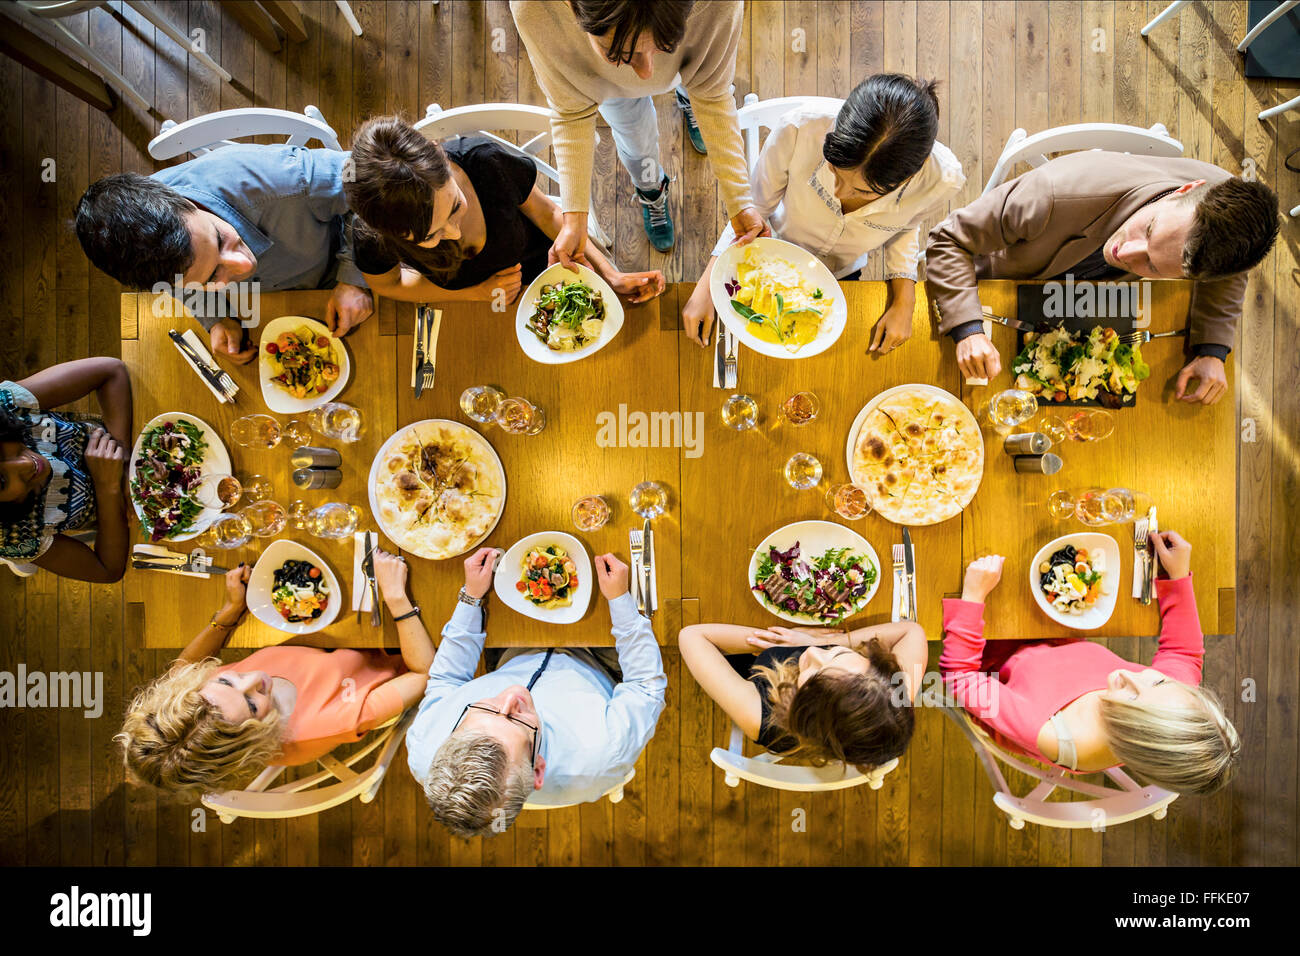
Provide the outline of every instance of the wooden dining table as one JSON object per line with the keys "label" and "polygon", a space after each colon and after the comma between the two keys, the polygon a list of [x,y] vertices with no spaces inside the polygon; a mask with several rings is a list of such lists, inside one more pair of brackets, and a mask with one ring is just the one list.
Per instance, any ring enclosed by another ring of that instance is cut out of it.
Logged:
{"label": "wooden dining table", "polygon": [[[867,352],[872,328],[888,301],[884,282],[844,282],[849,324],[835,344],[819,355],[788,361],[740,349],[737,392],[754,397],[760,412],[756,428],[737,432],[722,423],[720,408],[731,391],[712,387],[713,349],[696,346],[681,332],[680,307],[693,287],[678,283],[647,304],[627,305],[624,328],[604,349],[578,362],[545,366],[525,357],[515,337],[515,308],[494,312],[488,303],[444,303],[434,387],[417,399],[409,383],[415,306],[381,299],[377,314],[345,338],[353,376],[337,399],[361,410],[364,431],[352,445],[314,439],[342,453],[342,482],[336,489],[304,491],[291,484],[290,451],[241,449],[227,439],[236,417],[266,412],[255,364],[219,361],[241,387],[236,404],[219,404],[168,339],[168,330],[198,326],[171,297],[129,293],[122,298],[122,352],[135,388],[135,431],[158,414],[183,410],[208,422],[225,438],[236,474],[267,476],[279,503],[344,501],[363,509],[362,530],[381,530],[369,510],[368,475],[379,446],[401,426],[427,419],[450,419],[474,427],[499,454],[507,476],[506,507],[484,545],[504,549],[534,531],[565,531],[578,537],[592,556],[610,552],[628,562],[628,532],[643,522],[629,507],[628,494],[639,481],[656,480],[668,490],[668,510],[653,522],[659,608],[652,621],[659,642],[671,642],[682,625],[707,621],[769,626],[781,622],[754,600],[747,575],[753,550],[770,533],[793,521],[816,519],[844,523],[870,541],[882,564],[878,593],[849,624],[863,626],[890,620],[890,551],[903,530],[874,513],[850,523],[826,505],[827,487],[849,479],[846,446],[852,421],[873,395],[898,384],[927,383],[948,390],[974,411],[1010,382],[1017,334],[1001,325],[992,329],[1004,371],[984,387],[964,384],[949,339],[934,334],[923,284],[918,285],[912,339],[886,356]],[[942,638],[942,599],[960,595],[965,564],[983,554],[1005,555],[1003,580],[985,610],[989,638],[1048,638],[1080,635],[1046,617],[1031,596],[1029,562],[1043,545],[1062,534],[1090,529],[1049,515],[1046,498],[1057,489],[1122,486],[1145,492],[1159,505],[1161,528],[1179,530],[1193,545],[1192,576],[1204,630],[1227,635],[1235,630],[1235,433],[1231,357],[1228,394],[1209,408],[1175,400],[1172,383],[1185,360],[1177,338],[1151,342],[1142,351],[1152,370],[1133,407],[1117,411],[1115,432],[1102,441],[1056,447],[1065,467],[1052,476],[1015,473],[1000,431],[982,419],[986,463],[980,489],[960,516],[913,529],[919,621],[932,641]],[[178,648],[199,632],[222,602],[223,582],[132,569],[127,576],[128,600],[144,606],[145,645]],[[301,529],[281,532],[322,555],[347,591],[339,617],[327,629],[289,641],[317,646],[396,647],[396,632],[387,614],[380,629],[351,611],[353,542],[317,539]],[[577,624],[547,624],[490,601],[488,646],[612,645],[606,602],[597,594]],[[548,424],[539,435],[523,437],[471,421],[458,407],[462,390],[485,383],[543,406]],[[463,556],[434,561],[410,556],[410,592],[431,632],[448,619],[463,581]],[[1159,610],[1129,597],[1133,562],[1132,523],[1095,529],[1115,536],[1121,556],[1119,595],[1111,618],[1090,637],[1158,634]],[[1152,332],[1184,326],[1190,297],[1189,282],[1152,282]],[[261,321],[284,315],[324,316],[327,291],[262,294]],[[569,515],[576,499],[601,494],[613,508],[609,524],[594,533],[576,532]],[[813,454],[824,467],[818,488],[795,491],[783,478],[783,464],[795,451]],[[789,395],[805,389],[818,395],[820,410],[814,422],[797,427],[784,422],[778,408]],[[250,617],[229,641],[232,647],[258,647],[287,641],[285,634]],[[998,315],[1016,315],[1015,282],[981,282],[980,299]],[[213,553],[217,565],[254,560],[270,539],[255,539],[242,550]],[[1032,430],[1045,411],[1016,430]],[[381,548],[397,550],[381,533]]]}

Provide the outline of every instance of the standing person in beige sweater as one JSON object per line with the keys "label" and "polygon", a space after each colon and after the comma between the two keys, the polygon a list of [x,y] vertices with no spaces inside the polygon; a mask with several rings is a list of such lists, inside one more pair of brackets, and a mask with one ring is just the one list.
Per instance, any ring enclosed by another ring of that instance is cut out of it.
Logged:
{"label": "standing person in beige sweater", "polygon": [[658,126],[651,96],[671,90],[678,76],[677,98],[698,149],[707,144],[709,159],[739,243],[771,233],[752,202],[732,87],[743,16],[743,2],[683,2],[679,0],[571,0],[567,2],[511,1],[511,11],[539,83],[553,111],[553,142],[560,178],[563,225],[550,251],[551,262],[584,261],[595,138],[595,114],[599,111],[610,125],[619,159],[632,177],[649,241],[662,253],[671,250],[675,235],[667,204],[669,178],[659,165]]}

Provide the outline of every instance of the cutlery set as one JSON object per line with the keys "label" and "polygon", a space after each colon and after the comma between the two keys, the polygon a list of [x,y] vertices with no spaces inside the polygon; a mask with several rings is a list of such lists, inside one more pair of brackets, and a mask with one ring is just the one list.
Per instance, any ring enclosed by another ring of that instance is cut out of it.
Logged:
{"label": "cutlery set", "polygon": [[1153,504],[1146,517],[1138,517],[1134,524],[1134,571],[1132,597],[1139,600],[1145,605],[1150,605],[1154,590],[1154,581],[1159,569],[1159,561],[1148,536],[1159,533],[1156,508]]}
{"label": "cutlery set", "polygon": [[657,590],[654,577],[654,557],[653,534],[650,520],[645,520],[643,529],[632,529],[629,534],[631,561],[631,584],[637,600],[638,612],[649,618],[657,608]]}
{"label": "cutlery set", "polygon": [[[363,537],[364,557],[361,563],[361,572],[366,580],[366,585],[372,601],[371,616],[370,622],[372,627],[382,627],[382,611],[381,598],[374,571],[374,552],[377,546],[377,534],[367,531]],[[362,611],[358,605],[357,614],[357,623],[361,621]],[[354,594],[357,592],[354,584]]]}
{"label": "cutlery set", "polygon": [[169,336],[178,349],[221,403],[234,403],[238,388],[231,377],[216,364],[192,331],[187,330],[183,335],[174,329],[169,331]]}
{"label": "cutlery set", "polygon": [[733,389],[737,388],[737,355],[739,346],[736,338],[719,319],[715,319],[716,336],[713,375],[713,386],[718,388]]}
{"label": "cutlery set", "polygon": [[416,398],[420,397],[424,391],[433,387],[435,378],[435,361],[437,342],[440,330],[442,312],[420,304],[416,309],[411,384],[415,391]]}
{"label": "cutlery set", "polygon": [[161,546],[139,544],[133,548],[131,565],[133,569],[144,570],[154,570],[172,573],[207,576],[227,574],[229,569],[212,565],[209,559],[192,557],[188,554],[177,553]]}
{"label": "cutlery set", "polygon": [[895,543],[892,548],[893,582],[893,602],[891,616],[891,621],[896,622],[904,620],[917,621],[917,602],[915,584],[915,567],[914,550],[909,531],[905,526],[903,530],[904,543]]}

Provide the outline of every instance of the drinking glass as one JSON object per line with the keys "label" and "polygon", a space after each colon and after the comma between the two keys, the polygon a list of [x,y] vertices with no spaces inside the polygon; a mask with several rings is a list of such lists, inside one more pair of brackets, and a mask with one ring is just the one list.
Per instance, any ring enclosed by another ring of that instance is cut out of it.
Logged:
{"label": "drinking glass", "polygon": [[231,436],[233,441],[241,447],[253,449],[257,448],[268,449],[276,447],[280,442],[282,430],[278,420],[268,415],[255,414],[236,419],[231,426]]}
{"label": "drinking glass", "polygon": [[1126,523],[1132,521],[1136,515],[1145,515],[1154,503],[1150,495],[1127,488],[1119,487],[1106,490],[1106,494],[1118,500],[1119,504],[1119,514],[1118,523]]}
{"label": "drinking glass", "polygon": [[668,502],[668,494],[662,485],[653,481],[644,481],[634,487],[629,497],[629,503],[632,510],[644,519],[652,519],[661,515],[665,512]]}
{"label": "drinking glass", "polygon": [[243,500],[249,503],[253,503],[265,500],[273,496],[274,490],[271,480],[265,476],[253,474],[245,477],[242,481]]}
{"label": "drinking glass", "polygon": [[1059,445],[1066,441],[1069,435],[1064,418],[1056,414],[1050,414],[1045,416],[1038,429],[1042,433],[1046,435],[1055,445]]}
{"label": "drinking glass", "polygon": [[584,532],[592,532],[598,530],[608,522],[611,512],[608,504],[603,497],[596,495],[588,495],[578,500],[574,505],[571,513],[572,521],[577,529]]}
{"label": "drinking glass", "polygon": [[1066,520],[1074,516],[1076,507],[1076,500],[1074,492],[1062,489],[1055,492],[1049,496],[1047,504],[1048,510],[1051,516],[1059,520]]}
{"label": "drinking glass", "polygon": [[284,528],[287,522],[287,511],[283,506],[272,500],[263,500],[250,505],[244,508],[239,512],[249,523],[253,535],[257,537],[272,537],[280,533]]}
{"label": "drinking glass", "polygon": [[223,473],[210,473],[201,476],[191,491],[194,500],[206,508],[221,511],[231,508],[240,500],[243,491],[242,486],[238,479],[232,475]]}
{"label": "drinking glass", "polygon": [[293,530],[307,530],[309,522],[308,518],[311,510],[309,503],[299,499],[290,502],[287,511],[287,526]]}
{"label": "drinking glass", "polygon": [[546,422],[544,410],[539,406],[535,405],[520,397],[505,398],[499,403],[495,415],[495,421],[503,430],[511,434],[536,435],[545,427]]}
{"label": "drinking glass", "polygon": [[1039,429],[1058,445],[1068,438],[1078,441],[1096,441],[1108,437],[1113,431],[1115,426],[1113,414],[1103,409],[1079,409],[1063,416],[1054,414],[1046,417]]}
{"label": "drinking glass", "polygon": [[498,408],[505,396],[501,390],[489,385],[475,386],[465,389],[460,396],[460,407],[463,413],[472,420],[484,424],[494,421]]}
{"label": "drinking glass", "polygon": [[847,520],[857,520],[864,517],[872,510],[865,488],[853,483],[842,483],[831,486],[826,496],[827,506],[838,515]]}
{"label": "drinking glass", "polygon": [[781,409],[783,416],[791,425],[798,426],[805,425],[813,421],[817,418],[820,408],[819,401],[816,395],[810,391],[801,391],[791,396],[782,404]]}
{"label": "drinking glass", "polygon": [[806,490],[816,487],[820,481],[824,470],[820,462],[815,456],[805,453],[796,453],[789,458],[784,466],[784,476],[788,483],[797,490]]}
{"label": "drinking glass", "polygon": [[333,539],[344,538],[353,534],[359,525],[361,517],[360,509],[342,502],[331,502],[318,507],[307,516],[307,529],[317,537]]}
{"label": "drinking glass", "polygon": [[1122,519],[1124,503],[1120,497],[1107,490],[1095,487],[1086,489],[1077,496],[1075,514],[1080,522],[1090,527],[1098,527],[1119,523]]}
{"label": "drinking glass", "polygon": [[1027,391],[1016,389],[1008,389],[995,394],[989,402],[988,415],[991,422],[996,425],[1013,428],[1027,421],[1036,414],[1038,406],[1036,396]]}
{"label": "drinking glass", "polygon": [[756,401],[750,396],[743,394],[733,394],[722,404],[721,415],[722,421],[727,427],[740,431],[751,429],[757,424],[758,416],[758,406]]}
{"label": "drinking glass", "polygon": [[347,443],[357,442],[363,429],[362,417],[359,410],[345,403],[329,402],[311,410],[307,416],[307,420],[313,430],[325,437]]}
{"label": "drinking glass", "polygon": [[227,550],[243,547],[250,541],[252,534],[250,523],[241,513],[223,513],[217,517],[209,528],[195,539],[195,544],[200,547]]}
{"label": "drinking glass", "polygon": [[312,432],[306,421],[294,418],[284,425],[281,432],[281,440],[290,450],[312,445]]}

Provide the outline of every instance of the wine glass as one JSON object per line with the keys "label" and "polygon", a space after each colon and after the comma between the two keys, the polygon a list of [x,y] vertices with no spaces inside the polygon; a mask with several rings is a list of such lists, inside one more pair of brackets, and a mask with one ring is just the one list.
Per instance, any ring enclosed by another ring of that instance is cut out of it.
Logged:
{"label": "wine glass", "polygon": [[1150,495],[1127,488],[1118,487],[1107,489],[1106,494],[1116,499],[1119,503],[1119,511],[1118,523],[1126,523],[1133,520],[1136,515],[1147,513],[1154,503]]}
{"label": "wine glass", "polygon": [[815,393],[808,391],[800,391],[791,396],[782,404],[781,409],[783,416],[788,423],[795,426],[807,425],[816,419],[820,410],[820,403]]}
{"label": "wine glass", "polygon": [[663,514],[667,508],[668,500],[668,494],[664,487],[656,481],[643,481],[634,487],[629,497],[629,504],[632,510],[644,519],[650,520]]}
{"label": "wine glass", "polygon": [[513,397],[502,400],[499,404],[495,414],[495,421],[502,430],[512,434],[535,435],[544,429],[546,422],[545,413],[541,406],[535,405],[520,397]]}
{"label": "wine glass", "polygon": [[785,478],[792,488],[799,490],[806,490],[816,487],[819,483],[823,474],[822,464],[815,456],[805,453],[796,453],[789,458],[785,464],[783,470]]}
{"label": "wine glass", "polygon": [[832,486],[826,496],[827,506],[840,517],[850,521],[864,518],[872,509],[865,488],[854,483],[841,483]]}
{"label": "wine glass", "polygon": [[293,449],[312,445],[312,432],[307,422],[299,419],[292,419],[282,427],[281,440],[288,448]]}
{"label": "wine glass", "polygon": [[1093,487],[1084,490],[1077,496],[1075,514],[1081,523],[1091,527],[1100,527],[1120,522],[1123,514],[1124,501],[1110,490]]}
{"label": "wine glass", "polygon": [[1066,419],[1066,430],[1070,438],[1079,441],[1098,441],[1107,437],[1113,432],[1115,425],[1113,414],[1103,409],[1079,410]]}
{"label": "wine glass", "polygon": [[740,431],[751,429],[758,423],[758,406],[756,401],[750,396],[743,394],[733,394],[722,404],[721,415],[722,421],[727,427]]}
{"label": "wine glass", "polygon": [[246,518],[249,523],[252,534],[257,537],[273,537],[283,530],[287,522],[287,511],[283,506],[272,500],[263,500],[250,505],[242,509],[239,514]]}
{"label": "wine glass", "polygon": [[242,480],[243,500],[249,503],[253,503],[265,500],[273,496],[274,490],[272,482],[265,476],[255,474],[247,476]]}
{"label": "wine glass", "polygon": [[200,547],[230,550],[242,547],[250,541],[252,532],[249,520],[240,513],[223,513],[216,518],[206,531],[195,539],[195,544]]}
{"label": "wine glass", "polygon": [[461,395],[459,402],[462,412],[472,420],[484,424],[489,423],[495,420],[497,410],[505,396],[501,390],[489,385],[473,386],[464,390]]}
{"label": "wine glass", "polygon": [[314,536],[330,539],[344,538],[353,534],[359,525],[361,517],[360,508],[341,502],[331,502],[318,507],[307,516],[307,528]]}
{"label": "wine glass", "polygon": [[345,403],[329,402],[312,409],[307,415],[307,420],[313,430],[325,437],[335,440],[350,443],[358,441],[363,428],[363,420],[359,410]]}
{"label": "wine glass", "polygon": [[269,415],[255,414],[236,419],[231,426],[231,436],[233,441],[241,447],[253,449],[272,449],[280,443],[282,431],[279,421]]}
{"label": "wine glass", "polygon": [[571,513],[572,521],[577,529],[584,532],[593,532],[604,526],[609,520],[611,509],[603,497],[598,495],[588,495],[578,500],[574,505]]}
{"label": "wine glass", "polygon": [[1036,414],[1038,407],[1037,398],[1030,392],[1018,389],[1007,389],[996,394],[991,398],[988,408],[988,417],[994,425],[1013,428],[1027,421]]}
{"label": "wine glass", "polygon": [[310,505],[300,498],[290,502],[287,511],[287,526],[293,530],[304,530],[308,529],[310,511],[312,510]]}
{"label": "wine glass", "polygon": [[241,483],[235,476],[224,473],[209,473],[202,475],[191,489],[191,496],[203,507],[221,511],[231,508],[240,500],[243,490]]}

